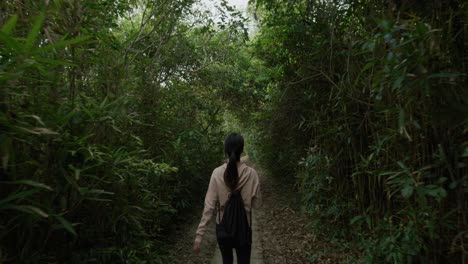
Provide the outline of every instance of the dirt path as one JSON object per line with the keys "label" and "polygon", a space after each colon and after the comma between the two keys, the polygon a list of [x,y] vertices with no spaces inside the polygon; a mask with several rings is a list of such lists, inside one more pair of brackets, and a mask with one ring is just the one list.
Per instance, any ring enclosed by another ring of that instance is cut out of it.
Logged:
{"label": "dirt path", "polygon": [[[292,189],[263,174],[260,169],[256,168],[260,176],[262,185],[263,204],[261,208],[253,211],[253,239],[251,264],[286,264],[319,263],[350,263],[350,255],[339,242],[334,242],[323,236],[318,236],[312,233],[306,225],[312,221],[299,211],[299,196]],[[199,222],[202,208],[200,214],[188,219],[187,225],[180,230],[179,237],[170,254],[170,263],[181,264],[222,264],[221,256],[216,241],[214,216],[212,219],[203,240],[201,254],[197,255],[193,254],[191,250],[196,228]]]}
{"label": "dirt path", "polygon": [[198,255],[193,253],[192,250],[193,242],[195,238],[195,232],[200,220],[201,214],[203,208],[199,207],[187,220],[186,225],[181,227],[174,235],[176,238],[174,244],[170,245],[171,249],[166,259],[168,260],[162,263],[179,264],[205,264],[209,263],[213,257],[214,251],[216,244],[215,230],[214,221],[211,221],[210,225],[208,226],[202,242],[201,251]]}
{"label": "dirt path", "polygon": [[258,216],[260,226],[263,231],[261,240],[263,247],[264,264],[292,264],[315,263],[352,263],[350,256],[352,255],[343,245],[342,241],[334,241],[325,235],[315,235],[308,226],[313,221],[300,211],[300,195],[292,189],[294,188],[265,175],[262,180],[264,202],[263,207]]}

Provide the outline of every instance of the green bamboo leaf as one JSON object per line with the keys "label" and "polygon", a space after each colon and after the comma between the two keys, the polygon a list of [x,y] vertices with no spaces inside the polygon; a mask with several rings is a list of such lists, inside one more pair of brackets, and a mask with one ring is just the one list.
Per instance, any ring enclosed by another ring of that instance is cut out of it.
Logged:
{"label": "green bamboo leaf", "polygon": [[29,32],[26,40],[25,47],[25,51],[28,52],[31,50],[35,42],[36,42],[37,36],[39,33],[44,21],[45,17],[44,13],[41,13],[34,23],[33,27]]}
{"label": "green bamboo leaf", "polygon": [[37,207],[33,206],[26,205],[24,206],[19,206],[22,208],[33,213],[35,213],[40,216],[44,218],[48,218],[48,214],[46,213],[41,209]]}
{"label": "green bamboo leaf", "polygon": [[56,132],[44,127],[36,127],[31,130],[40,134],[56,135],[60,134]]}
{"label": "green bamboo leaf", "polygon": [[22,184],[31,186],[40,188],[50,190],[54,190],[51,187],[45,184],[30,180],[18,180],[20,181],[6,182],[4,183],[11,184]]}
{"label": "green bamboo leaf", "polygon": [[113,192],[109,192],[101,189],[90,189],[86,187],[81,187],[83,188],[79,188],[79,191],[82,195],[87,194],[99,194],[114,195],[114,193]]}
{"label": "green bamboo leaf", "polygon": [[23,115],[26,117],[30,117],[36,120],[40,125],[45,126],[45,124],[39,116],[35,115]]}
{"label": "green bamboo leaf", "polygon": [[76,64],[70,62],[57,60],[50,59],[46,58],[38,57],[39,58],[34,58],[35,61],[45,63],[56,66],[68,66],[73,67],[71,66],[76,66]]}
{"label": "green bamboo leaf", "polygon": [[430,87],[428,79],[425,79],[424,82],[424,86],[425,94],[426,96],[430,96]]}
{"label": "green bamboo leaf", "polygon": [[63,176],[70,185],[74,187],[74,188],[79,190],[80,188],[77,183],[74,177],[69,176],[68,174],[64,174]]}
{"label": "green bamboo leaf", "polygon": [[88,198],[84,198],[87,200],[102,202],[112,202],[112,201],[111,199],[99,198],[90,197]]}
{"label": "green bamboo leaf", "polygon": [[76,168],[75,167],[74,172],[75,179],[77,182],[80,178],[81,170]]}
{"label": "green bamboo leaf", "polygon": [[81,36],[68,40],[60,40],[59,42],[52,44],[47,45],[43,47],[41,47],[41,51],[47,51],[55,49],[60,49],[69,46],[85,42],[85,41],[90,39],[90,37],[88,36]]}
{"label": "green bamboo leaf", "polygon": [[22,48],[22,45],[19,43],[13,38],[4,33],[5,32],[0,31],[0,42],[7,46],[5,47],[8,49],[14,50],[19,52]]}
{"label": "green bamboo leaf", "polygon": [[401,85],[405,78],[405,76],[399,76],[394,82],[391,88],[393,90],[394,90],[401,87]]}
{"label": "green bamboo leaf", "polygon": [[438,73],[432,74],[428,77],[431,78],[448,78],[457,77],[458,75],[459,74],[452,73],[448,73],[440,72],[442,73]]}
{"label": "green bamboo leaf", "polygon": [[12,138],[5,135],[1,135],[0,138],[0,146],[1,164],[2,168],[6,169],[8,166],[9,161],[10,157],[10,152],[12,149]]}
{"label": "green bamboo leaf", "polygon": [[359,221],[365,217],[361,215],[358,215],[354,217],[350,220],[350,224],[352,225],[358,221]]}
{"label": "green bamboo leaf", "polygon": [[13,16],[9,18],[7,22],[2,26],[1,30],[4,34],[10,36],[12,32],[16,25],[18,19],[18,15],[13,15]]}
{"label": "green bamboo leaf", "polygon": [[406,171],[408,171],[408,169],[404,163],[400,161],[397,162],[397,163],[400,167]]}
{"label": "green bamboo leaf", "polygon": [[18,127],[19,130],[32,134],[39,135],[43,134],[52,135],[57,135],[60,134],[47,128],[41,127],[37,127],[30,129],[22,127]]}
{"label": "green bamboo leaf", "polygon": [[117,50],[119,47],[120,49],[119,43],[117,42],[112,41],[112,36],[109,36],[105,34],[101,33],[99,34],[98,32],[97,38],[105,44],[110,47]]}
{"label": "green bamboo leaf", "polygon": [[409,198],[413,194],[414,188],[414,187],[410,185],[406,185],[401,191],[402,196],[405,198]]}
{"label": "green bamboo leaf", "polygon": [[59,215],[55,215],[54,217],[59,221],[63,228],[64,228],[69,232],[74,235],[77,236],[77,234],[72,224],[64,218],[63,217]]}
{"label": "green bamboo leaf", "polygon": [[[401,109],[400,107],[399,111],[398,120],[398,126],[400,130],[404,127],[405,127],[405,113],[402,107]],[[401,131],[400,132],[401,134]]]}
{"label": "green bamboo leaf", "polygon": [[62,0],[54,0],[54,2],[57,7],[61,7],[62,5]]}
{"label": "green bamboo leaf", "polygon": [[2,200],[0,200],[0,205],[2,205],[8,202],[15,200],[19,200],[24,199],[30,196],[39,191],[39,189],[31,189],[33,190],[29,190],[16,193],[8,196]]}
{"label": "green bamboo leaf", "polygon": [[27,205],[11,205],[4,207],[6,209],[10,209],[24,212],[29,213],[35,214],[44,218],[48,218],[49,215],[46,213],[41,209],[35,206]]}
{"label": "green bamboo leaf", "polygon": [[440,187],[435,186],[431,185],[426,186],[428,187],[426,192],[428,195],[434,197],[438,201],[442,200],[440,199],[447,196],[447,194],[446,190]]}
{"label": "green bamboo leaf", "polygon": [[458,184],[456,181],[454,181],[449,184],[449,189],[453,189],[452,190],[456,188]]}

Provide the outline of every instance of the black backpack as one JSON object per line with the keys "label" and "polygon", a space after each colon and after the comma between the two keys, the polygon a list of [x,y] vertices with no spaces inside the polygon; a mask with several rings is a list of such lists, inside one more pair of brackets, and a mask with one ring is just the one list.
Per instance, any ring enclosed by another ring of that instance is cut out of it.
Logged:
{"label": "black backpack", "polygon": [[[225,205],[223,217],[216,226],[216,233],[219,244],[230,247],[237,248],[241,247],[252,244],[252,233],[251,228],[248,223],[247,216],[242,197],[240,191],[238,190],[231,193]],[[221,217],[220,210],[220,205],[218,200],[218,206],[219,218]],[[252,218],[250,212],[250,223],[252,223]]]}

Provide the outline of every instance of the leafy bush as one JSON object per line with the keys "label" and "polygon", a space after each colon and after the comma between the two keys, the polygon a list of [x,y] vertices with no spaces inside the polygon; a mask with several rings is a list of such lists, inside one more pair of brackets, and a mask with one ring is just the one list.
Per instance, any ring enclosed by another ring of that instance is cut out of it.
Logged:
{"label": "leafy bush", "polygon": [[[0,134],[0,262],[143,263],[164,263],[164,244],[169,227],[177,220],[189,212],[195,202],[200,201],[212,169],[221,161],[223,132],[220,127],[221,118],[217,116],[220,108],[218,101],[207,103],[205,90],[211,83],[200,84],[195,68],[203,69],[204,55],[194,51],[206,42],[202,40],[221,33],[214,31],[194,33],[183,18],[193,1],[169,1],[159,6],[150,1],[133,1],[117,0],[99,4],[92,0],[71,2],[59,1],[20,5],[15,5],[7,1],[0,4],[8,16],[0,15],[2,26],[0,33]],[[131,18],[127,17],[136,7],[148,10],[142,17]],[[212,52],[211,59],[222,60],[208,45],[204,52]],[[130,19],[145,21],[137,29]],[[103,10],[110,15],[102,17]]]}

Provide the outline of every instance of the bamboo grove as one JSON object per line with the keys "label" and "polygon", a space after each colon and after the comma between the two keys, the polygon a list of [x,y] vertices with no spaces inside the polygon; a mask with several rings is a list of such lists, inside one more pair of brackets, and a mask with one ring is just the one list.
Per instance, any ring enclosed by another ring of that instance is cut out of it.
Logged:
{"label": "bamboo grove", "polygon": [[302,209],[309,217],[311,230],[342,242],[357,253],[349,259],[351,263],[465,263],[467,258],[468,122],[467,55],[468,3],[461,0],[421,1],[377,0],[250,0],[249,14],[256,24],[249,34],[244,16],[223,1],[218,1],[219,19],[198,8],[198,0],[6,0],[0,3],[0,263],[172,263],[165,255],[167,237],[172,235],[171,226],[183,223],[197,204],[201,204],[211,172],[223,159],[222,142],[224,135],[233,128],[246,135],[248,156],[271,175],[300,192]]}
{"label": "bamboo grove", "polygon": [[317,231],[327,228],[327,236],[340,238],[361,249],[359,260],[368,263],[464,263],[467,258],[467,223],[468,137],[467,41],[468,3],[463,1],[302,1],[258,0],[257,6],[260,31],[253,44],[256,53],[272,72],[264,109],[253,122],[259,124],[252,131],[257,140],[257,156],[270,173],[293,182],[302,194],[303,205]]}
{"label": "bamboo grove", "polygon": [[[214,86],[215,79],[204,78],[227,68],[245,37],[242,21],[234,12],[221,28],[205,13],[191,8],[194,1],[84,0],[32,1],[14,1],[0,2],[0,20],[1,154],[2,160],[0,181],[0,263],[166,263],[162,254],[171,223],[176,222],[189,211],[204,191],[203,186],[213,167],[221,162],[224,132],[221,125],[223,105],[216,98],[228,96]],[[239,78],[233,72],[229,78]]]}

